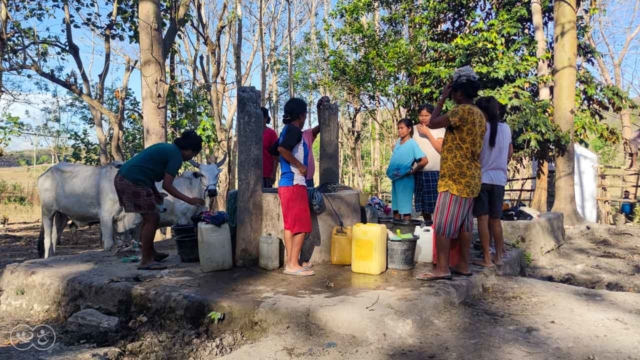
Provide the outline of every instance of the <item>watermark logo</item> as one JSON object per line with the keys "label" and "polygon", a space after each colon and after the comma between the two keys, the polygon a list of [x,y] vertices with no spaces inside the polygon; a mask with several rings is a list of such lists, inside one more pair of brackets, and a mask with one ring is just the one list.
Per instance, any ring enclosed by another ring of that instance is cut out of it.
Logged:
{"label": "watermark logo", "polygon": [[34,348],[41,351],[45,351],[50,349],[55,345],[56,339],[55,331],[49,325],[38,325],[32,328],[29,325],[21,324],[12,329],[10,336],[11,345],[17,350],[24,351]]}

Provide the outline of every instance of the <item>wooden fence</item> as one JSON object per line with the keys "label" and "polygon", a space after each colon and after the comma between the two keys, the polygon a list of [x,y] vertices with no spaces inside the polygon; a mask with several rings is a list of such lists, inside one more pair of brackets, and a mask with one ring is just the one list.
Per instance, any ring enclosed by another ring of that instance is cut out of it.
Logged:
{"label": "wooden fence", "polygon": [[[619,212],[619,209],[623,203],[637,204],[638,190],[640,183],[640,173],[638,169],[634,169],[628,170],[622,167],[608,166],[597,166],[597,181],[598,191],[596,200],[598,205],[599,223],[609,224],[613,224],[614,220],[614,214]],[[624,191],[630,191],[630,199],[624,199]]]}
{"label": "wooden fence", "polygon": [[[521,203],[531,207],[535,190],[535,183],[536,179],[535,175],[530,177],[512,178],[508,180],[507,186],[505,188],[505,202],[508,202],[511,206],[515,206]],[[548,177],[548,198],[547,205],[549,211],[552,206],[555,194],[554,185],[555,171],[550,169]]]}

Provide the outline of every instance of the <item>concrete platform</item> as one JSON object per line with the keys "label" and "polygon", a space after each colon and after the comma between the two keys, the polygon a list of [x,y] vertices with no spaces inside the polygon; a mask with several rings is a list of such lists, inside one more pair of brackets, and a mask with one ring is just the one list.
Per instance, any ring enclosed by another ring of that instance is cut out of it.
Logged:
{"label": "concrete platform", "polygon": [[562,213],[549,212],[540,214],[540,217],[529,221],[502,221],[503,231],[505,239],[523,251],[531,255],[532,260],[538,260],[547,253],[556,249],[560,246],[564,244],[565,236],[564,222]]}
{"label": "concrete platform", "polygon": [[[90,308],[122,318],[124,325],[131,319],[143,314],[149,318],[162,319],[161,323],[173,326],[201,326],[210,310],[225,313],[225,320],[219,327],[220,331],[239,329],[249,336],[253,333],[265,333],[274,326],[285,324],[294,328],[303,328],[311,323],[327,330],[371,341],[380,341],[403,337],[419,331],[425,317],[444,306],[461,302],[470,295],[481,292],[483,286],[495,280],[496,271],[473,267],[474,277],[455,277],[453,281],[421,282],[414,279],[415,273],[427,269],[431,264],[424,264],[409,272],[389,270],[380,276],[353,274],[348,266],[315,265],[316,277],[296,278],[285,275],[280,271],[269,272],[253,267],[235,268],[229,271],[203,274],[197,264],[180,263],[171,239],[157,243],[158,248],[174,254],[166,261],[170,269],[154,272],[137,270],[135,264],[123,263],[116,254],[101,252],[92,252],[71,256],[61,256],[9,265],[0,277],[0,316],[6,314],[44,321],[63,320],[79,310]],[[518,249],[509,253],[502,273],[506,275],[520,275],[525,266],[522,254]],[[386,332],[378,331],[383,326]]]}

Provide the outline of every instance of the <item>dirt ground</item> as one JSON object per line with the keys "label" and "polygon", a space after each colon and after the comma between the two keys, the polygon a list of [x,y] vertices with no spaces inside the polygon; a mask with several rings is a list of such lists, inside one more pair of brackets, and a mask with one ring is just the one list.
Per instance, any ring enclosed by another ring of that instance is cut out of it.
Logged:
{"label": "dirt ground", "polygon": [[349,338],[318,332],[313,329],[307,334],[294,334],[282,329],[255,343],[246,346],[224,358],[229,360],[258,359],[358,359],[366,360],[399,359],[613,359],[640,359],[640,295],[592,290],[527,278],[505,277],[491,287],[486,288],[483,294],[438,314],[424,324],[424,334],[418,339],[407,339],[407,345],[400,347],[388,347],[383,344],[358,343]]}
{"label": "dirt ground", "polygon": [[[503,277],[483,290],[483,294],[433,315],[423,324],[424,332],[418,339],[407,339],[403,346],[366,343],[349,336],[331,333],[311,325],[301,333],[295,333],[286,327],[271,329],[265,337],[248,342],[240,332],[207,337],[207,329],[182,331],[173,334],[156,332],[153,325],[140,318],[137,333],[128,335],[96,354],[95,345],[75,341],[63,332],[63,324],[51,324],[59,335],[61,340],[51,353],[32,351],[18,352],[11,348],[8,337],[11,328],[26,319],[0,318],[0,358],[25,360],[51,358],[153,359],[207,359],[221,356],[225,359],[361,359],[365,360],[396,359],[640,359],[640,293],[640,228],[633,226],[620,233],[612,227],[585,226],[567,230],[567,243],[557,251],[549,253],[529,268],[529,278]],[[6,264],[37,258],[36,244],[40,223],[14,224],[0,233],[0,274]],[[68,229],[64,233],[58,256],[100,249],[99,228],[78,230],[75,244]]]}
{"label": "dirt ground", "polygon": [[[29,260],[38,258],[37,247],[37,242],[40,229],[40,222],[34,222],[11,224],[7,227],[0,230],[0,274],[7,264]],[[89,228],[79,229],[74,238],[68,228],[63,233],[60,245],[56,247],[56,255],[71,255],[92,250],[97,250],[101,248],[100,231],[98,226],[94,226]]]}
{"label": "dirt ground", "polygon": [[[176,334],[155,333],[149,328],[141,328],[139,336],[101,350],[108,356],[98,358],[107,359],[207,359],[219,357],[230,360],[303,359],[351,359],[360,360],[405,359],[614,359],[640,359],[640,296],[636,294],[594,290],[528,278],[507,277],[484,289],[483,294],[469,300],[459,306],[453,306],[435,315],[423,324],[425,330],[419,338],[407,340],[405,345],[390,347],[383,344],[362,343],[349,336],[329,333],[311,325],[303,333],[294,333],[285,327],[274,329],[265,337],[254,342],[244,343],[241,334],[231,334],[212,339],[195,332],[183,332]],[[87,346],[56,346],[54,353],[17,352],[0,344],[0,359],[32,360],[61,356],[67,359],[80,359],[79,350]],[[10,324],[0,320],[4,328]]]}
{"label": "dirt ground", "polygon": [[529,275],[536,278],[594,289],[603,289],[614,291],[640,293],[640,226],[629,226],[623,231],[617,231],[615,227],[592,224],[573,228],[566,231],[566,243],[557,250],[549,253],[531,265],[528,270]]}

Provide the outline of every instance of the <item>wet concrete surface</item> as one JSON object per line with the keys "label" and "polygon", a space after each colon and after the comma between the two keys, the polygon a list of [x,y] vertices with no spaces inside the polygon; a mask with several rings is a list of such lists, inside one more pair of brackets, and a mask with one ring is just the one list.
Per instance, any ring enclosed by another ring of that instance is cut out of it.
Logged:
{"label": "wet concrete surface", "polygon": [[[268,332],[272,325],[286,325],[302,329],[312,323],[325,329],[377,341],[381,333],[371,330],[383,326],[393,329],[385,334],[385,338],[404,337],[418,330],[418,325],[427,314],[452,303],[457,304],[474,294],[480,293],[485,285],[495,280],[495,270],[473,267],[474,277],[456,277],[451,281],[423,282],[415,280],[416,273],[430,269],[431,264],[420,264],[412,271],[389,270],[378,276],[351,273],[350,266],[314,265],[315,277],[294,277],[283,274],[282,270],[268,271],[252,266],[211,273],[202,273],[198,263],[181,263],[172,240],[156,242],[157,249],[172,254],[165,262],[168,268],[160,271],[137,271],[137,263],[122,263],[122,258],[131,254],[115,254],[97,251],[70,256],[56,256],[7,266],[0,279],[0,286],[3,290],[0,300],[0,315],[10,313],[15,316],[46,321],[63,320],[81,309],[94,308],[106,314],[118,316],[126,322],[142,314],[151,318],[158,318],[174,326],[201,326],[210,310],[225,313],[224,329],[261,332]],[[524,260],[521,252],[512,250],[502,271],[506,275],[519,275],[524,269]]]}

